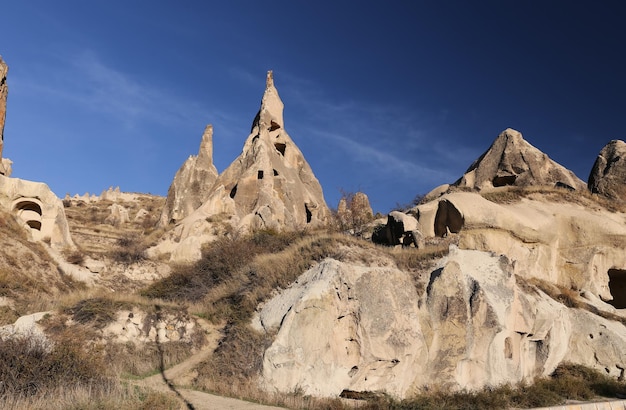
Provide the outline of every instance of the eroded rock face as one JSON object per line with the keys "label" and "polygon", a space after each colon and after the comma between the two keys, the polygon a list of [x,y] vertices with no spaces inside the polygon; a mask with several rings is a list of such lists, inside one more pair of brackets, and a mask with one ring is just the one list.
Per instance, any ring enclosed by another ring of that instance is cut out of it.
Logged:
{"label": "eroded rock face", "polygon": [[[462,250],[452,247],[449,255],[416,287],[409,274],[390,267],[378,268],[344,263],[329,259],[303,274],[293,285],[266,303],[252,323],[258,330],[278,331],[273,344],[265,351],[261,384],[266,390],[286,392],[302,389],[304,393],[319,396],[336,396],[345,390],[364,392],[380,391],[402,398],[429,386],[437,386],[453,390],[472,389],[522,381],[550,374],[560,362],[581,363],[618,377],[626,354],[626,328],[621,323],[607,320],[586,310],[568,308],[514,274],[514,264],[505,257],[482,251]],[[616,312],[612,307],[590,298],[589,303],[611,312]]]}
{"label": "eroded rock face", "polygon": [[49,188],[46,184],[14,178],[10,178],[0,175],[0,206],[18,216],[33,239],[48,241],[54,249],[73,249],[75,246],[71,238],[68,224],[62,202]]}
{"label": "eroded rock face", "polygon": [[164,241],[152,250],[156,253],[169,252],[173,260],[180,262],[191,262],[178,257],[194,257],[200,254],[200,248],[179,250],[183,243],[195,246],[210,241],[224,225],[240,232],[262,229],[270,229],[278,231],[318,227],[328,224],[330,217],[330,212],[325,202],[321,186],[303,155],[285,130],[283,118],[283,104],[274,85],[272,72],[268,72],[265,90],[260,109],[253,122],[251,132],[245,142],[242,153],[216,180],[207,199],[198,209],[182,220],[174,231],[174,240]]}
{"label": "eroded rock face", "polygon": [[505,255],[515,262],[515,273],[525,278],[536,277],[568,288],[585,289],[607,301],[613,298],[609,286],[609,270],[626,268],[626,257],[623,250],[626,245],[626,217],[622,214],[600,209],[585,208],[575,203],[546,201],[539,197],[524,198],[517,202],[509,204],[500,204],[489,201],[477,193],[457,192],[442,196],[439,200],[417,206],[420,217],[419,221],[425,237],[440,236],[449,232],[459,232],[459,244],[460,248],[494,252]]}
{"label": "eroded rock face", "polygon": [[6,114],[6,109],[8,90],[7,79],[8,67],[5,63],[0,56],[0,175],[10,176],[10,169],[6,169],[10,164],[2,158],[2,154],[4,141],[3,136]]}
{"label": "eroded rock face", "polygon": [[213,162],[213,129],[212,125],[208,125],[205,129],[201,142],[199,151],[197,156],[190,156],[183,164],[176,174],[172,183],[169,188],[166,203],[159,219],[159,226],[164,226],[171,223],[175,223],[183,219],[201,206],[207,199],[210,193],[210,190],[218,176],[218,172]]}
{"label": "eroded rock face", "polygon": [[577,178],[574,173],[552,160],[545,154],[524,140],[521,133],[509,128],[502,132],[487,151],[473,163],[462,177],[453,184],[460,187],[468,187],[480,190],[503,186],[557,186],[555,185],[570,187],[578,190],[586,188],[584,182]]}
{"label": "eroded rock face", "polygon": [[588,181],[588,187],[591,192],[600,194],[612,199],[626,201],[626,142],[619,140],[613,140],[606,145],[600,152],[591,171]]}

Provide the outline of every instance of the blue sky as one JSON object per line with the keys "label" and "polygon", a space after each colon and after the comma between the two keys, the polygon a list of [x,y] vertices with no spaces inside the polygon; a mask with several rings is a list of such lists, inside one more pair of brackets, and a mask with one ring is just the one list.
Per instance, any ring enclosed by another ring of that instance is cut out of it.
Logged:
{"label": "blue sky", "polygon": [[335,208],[342,190],[367,192],[375,211],[386,212],[441,184],[455,181],[507,126],[522,131],[525,139],[586,181],[598,151],[611,139],[624,139],[624,119],[626,112],[626,3],[619,1],[325,1],[128,1],[29,0],[3,3],[0,31],[0,54],[9,66],[9,91],[3,156],[14,160],[13,177],[46,182],[57,195],[98,193],[114,185],[125,191],[165,195],[176,171],[188,156],[197,153],[205,124],[214,125],[214,162],[221,173],[240,153],[264,91],[266,70],[273,70],[275,82],[285,106],[285,128],[305,156],[322,185],[328,205]]}

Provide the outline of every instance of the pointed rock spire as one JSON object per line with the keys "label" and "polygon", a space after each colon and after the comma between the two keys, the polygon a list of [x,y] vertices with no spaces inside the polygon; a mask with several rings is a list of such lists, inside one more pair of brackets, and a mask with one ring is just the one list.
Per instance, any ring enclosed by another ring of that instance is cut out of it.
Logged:
{"label": "pointed rock spire", "polygon": [[180,221],[202,205],[209,195],[210,190],[218,176],[217,170],[213,162],[213,129],[212,125],[207,125],[203,134],[198,154],[197,156],[190,156],[183,164],[176,174],[172,183],[169,188],[165,206],[164,205],[158,225],[163,226]]}
{"label": "pointed rock spire", "polygon": [[454,185],[462,187],[468,187],[481,190],[496,187],[509,185],[518,186],[567,186],[577,190],[584,189],[586,184],[571,171],[552,160],[545,154],[524,140],[521,133],[515,130],[508,128],[499,135],[489,149],[478,158],[469,168],[466,172]]}

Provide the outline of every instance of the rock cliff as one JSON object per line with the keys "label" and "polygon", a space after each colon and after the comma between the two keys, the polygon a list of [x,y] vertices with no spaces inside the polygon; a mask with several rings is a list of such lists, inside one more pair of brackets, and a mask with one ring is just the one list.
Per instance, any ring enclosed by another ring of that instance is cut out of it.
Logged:
{"label": "rock cliff", "polygon": [[575,189],[585,189],[585,184],[570,171],[552,160],[545,154],[524,140],[521,133],[510,128],[503,131],[496,139],[489,149],[483,154],[470,166],[466,172],[454,185],[461,187],[468,187],[480,190],[503,186],[517,186],[521,187],[534,186],[553,186],[557,184]]}
{"label": "rock cliff", "polygon": [[588,181],[588,187],[590,191],[607,197],[616,200],[626,201],[626,142],[619,140],[613,140],[608,143],[600,152],[592,168]]}
{"label": "rock cliff", "polygon": [[169,224],[178,222],[200,207],[207,199],[210,193],[210,190],[218,176],[218,172],[213,162],[213,129],[212,125],[208,125],[203,134],[198,155],[189,157],[177,172],[172,183],[169,188],[165,206],[162,211],[159,221],[159,226],[165,226]]}

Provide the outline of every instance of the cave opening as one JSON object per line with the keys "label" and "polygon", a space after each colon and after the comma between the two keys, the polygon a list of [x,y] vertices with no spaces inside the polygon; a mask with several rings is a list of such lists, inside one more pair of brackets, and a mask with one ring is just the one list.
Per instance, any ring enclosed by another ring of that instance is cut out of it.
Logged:
{"label": "cave opening", "polygon": [[613,268],[608,270],[609,282],[609,288],[610,292],[614,299],[608,302],[608,303],[618,309],[626,308],[626,269],[619,269]]}
{"label": "cave opening", "polygon": [[278,143],[278,142],[274,144],[277,151],[283,156],[285,155],[286,144],[284,143]]}
{"label": "cave opening", "polygon": [[504,176],[498,176],[494,177],[492,181],[492,185],[495,187],[510,186],[514,185],[515,182],[517,178],[517,175],[506,175]]}
{"label": "cave opening", "polygon": [[312,218],[312,214],[307,205],[308,204],[305,204],[306,220],[306,222],[307,224],[311,222]]}
{"label": "cave opening", "polygon": [[231,199],[234,199],[237,192],[237,183],[231,190],[229,195]]}
{"label": "cave opening", "polygon": [[264,175],[264,171],[262,170],[258,170],[257,177],[258,180],[263,179]]}

